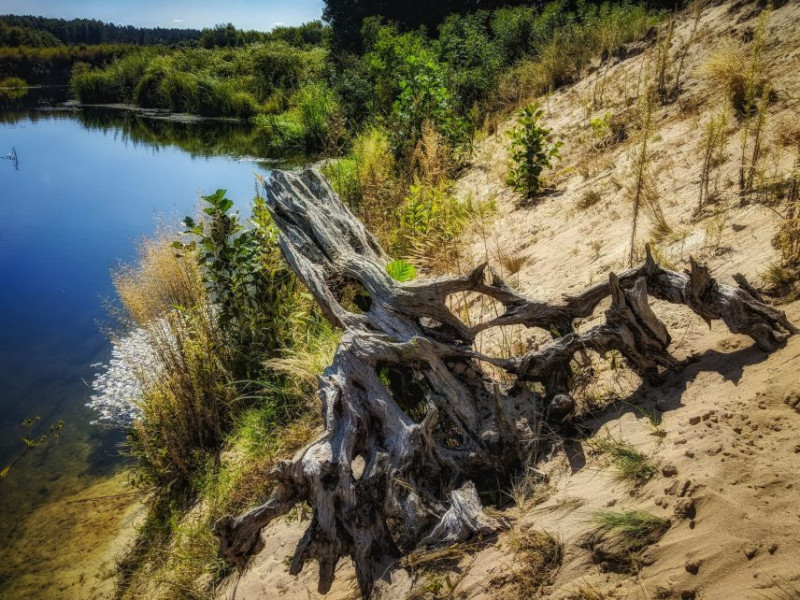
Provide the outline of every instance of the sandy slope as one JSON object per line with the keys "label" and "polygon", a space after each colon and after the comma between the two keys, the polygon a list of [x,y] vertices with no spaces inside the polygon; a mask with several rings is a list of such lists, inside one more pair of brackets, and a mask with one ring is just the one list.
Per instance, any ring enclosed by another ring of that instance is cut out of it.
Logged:
{"label": "sandy slope", "polygon": [[[784,401],[800,394],[800,337],[770,356],[756,349],[747,337],[730,334],[720,322],[708,326],[686,308],[656,303],[655,310],[673,333],[672,353],[682,358],[696,353],[698,360],[657,389],[644,386],[633,376],[611,372],[601,361],[596,364],[602,382],[587,390],[587,398],[622,397],[589,428],[598,436],[614,435],[647,453],[663,470],[635,493],[613,480],[610,472],[578,442],[569,443],[544,466],[553,486],[551,497],[531,511],[508,510],[516,528],[536,527],[557,535],[564,544],[565,560],[546,597],[570,597],[581,583],[590,584],[610,598],[779,598],[770,587],[777,581],[800,581],[800,414]],[[458,181],[458,195],[498,203],[497,218],[476,228],[462,253],[464,269],[486,259],[503,272],[505,257],[526,257],[522,269],[507,278],[530,296],[553,299],[582,288],[626,266],[630,240],[632,167],[637,136],[612,148],[590,149],[593,133],[588,120],[610,113],[630,125],[636,121],[634,99],[643,65],[653,51],[652,45],[636,57],[608,59],[582,80],[542,101],[555,135],[566,142],[554,181],[557,191],[532,208],[518,208],[515,195],[504,184],[510,121],[479,144],[473,167]],[[704,9],[684,69],[683,91],[675,103],[656,107],[651,169],[666,220],[673,232],[655,243],[658,254],[675,269],[686,266],[690,254],[706,262],[723,282],[739,271],[755,283],[779,254],[770,244],[778,226],[780,205],[741,203],[735,191],[739,157],[738,124],[730,119],[726,162],[721,166],[720,200],[697,217],[693,215],[698,199],[700,165],[699,140],[706,117],[721,106],[719,96],[698,68],[725,39],[748,38],[756,24],[754,4],[727,3]],[[771,14],[763,56],[778,96],[769,108],[763,176],[779,177],[794,168],[798,150],[779,143],[794,126],[800,102],[800,3],[790,2]],[[637,575],[606,573],[578,543],[590,528],[593,513],[613,506],[614,510],[643,509],[671,519],[671,529],[646,554],[648,564]],[[219,598],[316,598],[314,564],[297,579],[287,575],[285,561],[302,532],[302,526],[278,521],[265,530],[266,548],[239,580],[226,582]],[[456,588],[420,596],[478,599],[500,597],[517,566],[505,534],[479,552],[466,556],[449,576]],[[406,598],[412,584],[422,593],[425,581],[397,570],[380,598]],[[672,51],[673,61],[692,32],[694,17],[688,12],[679,19]],[[331,599],[353,596],[352,566],[344,562]],[[587,208],[578,206],[588,190],[598,191],[602,200]],[[789,318],[800,324],[800,301],[785,306]],[[660,415],[664,437],[658,437],[646,414]],[[636,243],[648,241],[650,224],[644,217]],[[486,339],[484,349],[499,348],[499,339]],[[528,343],[522,332],[511,333],[520,344]],[[602,87],[602,104],[591,106]]]}

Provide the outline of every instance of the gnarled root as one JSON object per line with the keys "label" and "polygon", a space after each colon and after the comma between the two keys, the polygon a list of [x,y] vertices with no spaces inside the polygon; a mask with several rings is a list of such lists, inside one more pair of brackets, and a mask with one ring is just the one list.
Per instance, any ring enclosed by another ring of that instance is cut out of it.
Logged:
{"label": "gnarled root", "polygon": [[[297,574],[309,558],[319,561],[319,591],[329,590],[339,558],[352,556],[362,596],[368,597],[375,581],[384,576],[398,557],[421,545],[447,544],[494,531],[501,525],[484,513],[480,496],[511,477],[541,439],[545,415],[562,417],[571,410],[570,363],[576,353],[590,349],[602,353],[617,350],[640,376],[656,385],[665,371],[681,366],[668,352],[670,333],[649,307],[648,295],[687,306],[708,321],[721,318],[731,331],[749,334],[763,350],[773,350],[797,330],[780,311],[765,304],[745,286],[736,288],[716,282],[705,267],[691,261],[691,271],[682,274],[661,268],[648,253],[644,263],[555,305],[530,299],[516,292],[485,264],[462,276],[398,283],[386,273],[387,255],[315,170],[275,173],[266,185],[268,207],[279,230],[281,247],[289,264],[315,297],[327,319],[345,331],[333,362],[319,380],[325,433],[277,470],[275,492],[267,503],[237,518],[225,517],[215,525],[222,556],[242,569],[248,556],[260,550],[259,530],[302,500],[313,508],[313,518],[295,552],[289,571]],[[554,332],[554,341],[521,357],[496,358],[474,351],[473,340],[480,331],[514,323]],[[458,292],[478,292],[498,300],[506,309],[501,316],[470,328],[448,310],[447,297]],[[339,296],[343,283],[361,286],[371,302],[365,313],[347,310]],[[604,323],[582,333],[575,333],[574,320],[590,316],[602,300],[612,298]],[[515,376],[517,384],[504,386],[481,367],[486,362]],[[541,382],[545,395],[533,394],[524,382]]]}

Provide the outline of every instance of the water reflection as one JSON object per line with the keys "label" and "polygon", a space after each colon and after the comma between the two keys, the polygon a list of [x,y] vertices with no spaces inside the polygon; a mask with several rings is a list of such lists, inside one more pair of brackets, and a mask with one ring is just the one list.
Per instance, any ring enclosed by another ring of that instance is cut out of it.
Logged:
{"label": "water reflection", "polygon": [[20,421],[39,414],[43,428],[62,418],[66,424],[58,442],[31,452],[0,485],[0,554],[16,536],[24,535],[24,517],[41,504],[83,488],[120,465],[117,449],[122,433],[88,426],[94,417],[84,406],[92,393],[88,386],[96,370],[91,365],[109,358],[110,344],[98,325],[107,317],[103,299],[114,297],[109,271],[120,262],[133,259],[138,239],[155,231],[158,220],[177,224],[180,218],[195,211],[198,197],[224,187],[237,206],[249,206],[254,190],[254,174],[271,167],[264,132],[250,125],[226,121],[174,122],[157,115],[144,116],[130,111],[91,109],[35,109],[40,103],[49,104],[65,89],[33,89],[23,98],[3,98],[0,106],[0,156],[15,150],[20,171],[0,163],[0,350],[0,466],[19,451]]}
{"label": "water reflection", "polygon": [[144,144],[152,148],[176,147],[193,156],[234,156],[241,160],[250,160],[262,168],[268,169],[277,162],[284,164],[303,161],[301,156],[293,160],[284,156],[276,157],[270,145],[270,137],[267,130],[247,122],[229,119],[202,119],[186,116],[175,116],[161,110],[143,110],[101,107],[80,107],[67,104],[67,89],[62,87],[29,88],[25,97],[13,98],[0,95],[0,122],[10,125],[56,119],[68,119],[78,121],[85,129],[112,133],[123,143]]}

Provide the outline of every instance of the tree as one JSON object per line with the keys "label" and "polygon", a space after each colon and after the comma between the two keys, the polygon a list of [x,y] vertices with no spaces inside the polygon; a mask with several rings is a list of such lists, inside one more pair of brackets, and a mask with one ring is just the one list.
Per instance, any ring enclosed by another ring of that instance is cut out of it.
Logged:
{"label": "tree", "polygon": [[[667,371],[680,369],[683,364],[669,354],[670,334],[649,306],[648,296],[687,306],[706,320],[721,319],[732,331],[749,335],[765,351],[773,351],[798,331],[781,312],[760,302],[747,288],[723,285],[712,278],[708,269],[692,260],[690,272],[679,273],[660,267],[648,252],[646,262],[553,305],[521,296],[483,263],[466,275],[399,282],[388,271],[389,257],[314,169],[297,173],[275,172],[267,184],[267,205],[279,233],[279,243],[288,263],[310,291],[325,317],[344,332],[336,354],[318,383],[325,431],[291,460],[279,463],[272,473],[273,494],[265,504],[238,517],[226,516],[214,525],[222,557],[243,569],[249,556],[261,549],[260,529],[301,502],[309,503],[314,515],[291,560],[290,572],[297,575],[310,558],[319,562],[319,592],[329,591],[339,559],[352,556],[362,597],[368,598],[375,582],[386,575],[399,557],[419,547],[448,545],[497,530],[501,524],[483,512],[481,494],[491,493],[527,461],[546,449],[545,423],[552,429],[572,412],[572,358],[576,353],[617,351],[646,382],[657,385]],[[554,335],[553,341],[522,356],[499,358],[482,354],[472,347],[478,332],[515,323],[543,329]],[[503,304],[505,312],[486,322],[468,326],[447,307],[448,296],[469,292],[483,294]],[[581,333],[575,332],[574,320],[589,317],[603,300],[611,298],[605,322]],[[343,281],[359,287],[369,297],[363,311],[353,312],[342,298]],[[503,385],[484,364],[507,372],[514,384]],[[535,393],[529,385],[536,383],[544,389]]]}

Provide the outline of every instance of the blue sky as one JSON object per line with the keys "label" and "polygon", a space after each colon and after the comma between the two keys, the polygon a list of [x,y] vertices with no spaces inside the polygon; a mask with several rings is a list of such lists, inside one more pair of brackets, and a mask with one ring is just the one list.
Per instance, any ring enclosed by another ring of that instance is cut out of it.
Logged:
{"label": "blue sky", "polygon": [[86,17],[123,25],[200,28],[231,22],[239,28],[246,29],[268,30],[277,24],[294,25],[320,18],[324,0],[74,0],[0,0],[0,14],[34,15],[69,19]]}

